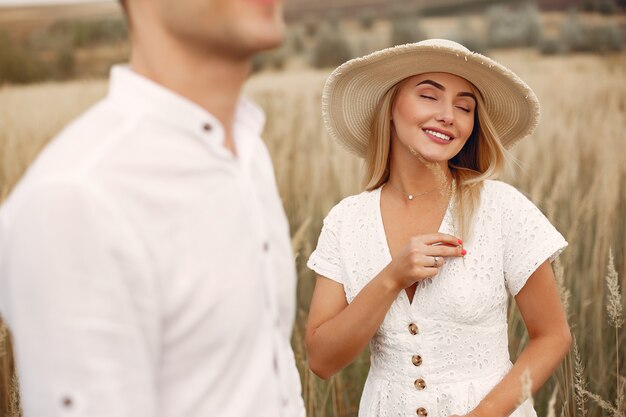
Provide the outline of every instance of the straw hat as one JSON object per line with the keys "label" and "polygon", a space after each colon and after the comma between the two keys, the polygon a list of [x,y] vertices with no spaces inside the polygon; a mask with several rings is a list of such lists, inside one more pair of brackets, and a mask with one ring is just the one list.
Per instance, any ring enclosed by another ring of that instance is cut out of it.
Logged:
{"label": "straw hat", "polygon": [[440,39],[431,39],[415,43],[397,46],[381,50],[360,58],[353,59],[336,68],[327,80],[324,88],[322,109],[324,121],[330,136],[351,152],[360,157],[365,157],[374,112],[379,100],[396,83],[410,76],[428,72],[447,72],[461,77],[472,83],[481,93],[488,113],[503,145],[508,148],[532,132],[538,123],[539,115],[539,102],[531,88],[509,69],[487,57],[469,50],[456,42]]}

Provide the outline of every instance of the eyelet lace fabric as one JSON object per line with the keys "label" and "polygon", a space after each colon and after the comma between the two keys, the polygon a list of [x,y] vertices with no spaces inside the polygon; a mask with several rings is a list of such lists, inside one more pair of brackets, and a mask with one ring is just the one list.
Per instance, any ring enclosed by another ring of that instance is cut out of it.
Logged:
{"label": "eyelet lace fabric", "polygon": [[[498,181],[485,181],[481,193],[481,200],[474,219],[473,238],[463,246],[468,252],[464,258],[448,258],[435,277],[419,283],[411,304],[404,290],[400,292],[370,343],[371,365],[360,403],[359,417],[390,417],[411,416],[446,417],[452,414],[462,415],[472,410],[507,373],[512,366],[509,358],[507,331],[507,308],[509,295],[515,296],[523,287],[530,275],[546,260],[552,261],[568,244],[535,205],[512,186]],[[362,288],[391,261],[380,210],[380,188],[346,198],[334,207],[325,219],[316,250],[312,253],[307,265],[316,272],[343,285],[347,302],[352,302]],[[447,208],[439,232],[454,234],[454,225],[450,207]],[[529,402],[525,402],[513,413],[514,417],[537,416]],[[417,355],[420,361],[412,360]]]}

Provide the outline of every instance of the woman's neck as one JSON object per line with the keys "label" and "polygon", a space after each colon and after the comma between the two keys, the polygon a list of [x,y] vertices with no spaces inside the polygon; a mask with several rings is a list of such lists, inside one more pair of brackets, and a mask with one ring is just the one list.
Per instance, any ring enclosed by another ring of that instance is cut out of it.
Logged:
{"label": "woman's neck", "polygon": [[452,175],[447,163],[447,161],[441,162],[431,162],[427,161],[420,155],[416,153],[406,152],[391,152],[389,170],[389,177],[387,182],[407,194],[416,194],[425,193],[437,188],[441,190],[449,190],[452,179]]}

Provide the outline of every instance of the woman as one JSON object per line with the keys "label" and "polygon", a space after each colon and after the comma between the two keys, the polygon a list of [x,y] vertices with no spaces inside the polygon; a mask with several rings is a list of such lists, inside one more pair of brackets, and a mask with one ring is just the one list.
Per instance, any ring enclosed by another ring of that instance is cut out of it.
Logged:
{"label": "woman", "polygon": [[[479,417],[536,415],[529,400],[519,404],[523,390],[535,391],[545,382],[570,348],[570,333],[549,263],[568,245],[565,240],[531,202],[511,186],[493,180],[504,168],[508,147],[535,130],[539,113],[538,101],[530,88],[507,68],[456,43],[444,40],[431,40],[385,49],[341,65],[328,79],[324,93],[324,119],[331,136],[350,151],[365,159],[365,192],[342,200],[327,216],[317,246],[307,265],[318,274],[306,332],[310,369],[325,379],[349,364],[370,344],[371,366],[360,404],[359,417],[472,415]],[[509,359],[507,337],[508,293],[514,296],[529,333],[529,342],[513,366]],[[530,376],[531,387],[524,387],[523,380]]]}

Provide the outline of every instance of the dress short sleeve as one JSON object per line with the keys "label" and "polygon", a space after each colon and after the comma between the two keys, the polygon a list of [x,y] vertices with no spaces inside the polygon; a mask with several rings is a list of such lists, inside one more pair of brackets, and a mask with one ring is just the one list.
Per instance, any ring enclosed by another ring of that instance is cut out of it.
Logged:
{"label": "dress short sleeve", "polygon": [[502,192],[502,224],[504,247],[504,275],[507,288],[511,295],[515,296],[523,287],[529,278],[543,262],[547,260],[551,262],[563,251],[568,244],[563,237],[537,207],[526,197],[512,186],[501,183],[503,187]]}
{"label": "dress short sleeve", "polygon": [[341,206],[335,206],[329,213],[323,222],[322,230],[318,240],[317,247],[308,259],[307,266],[318,274],[344,285],[343,271],[339,249],[339,228],[341,223],[340,218]]}

